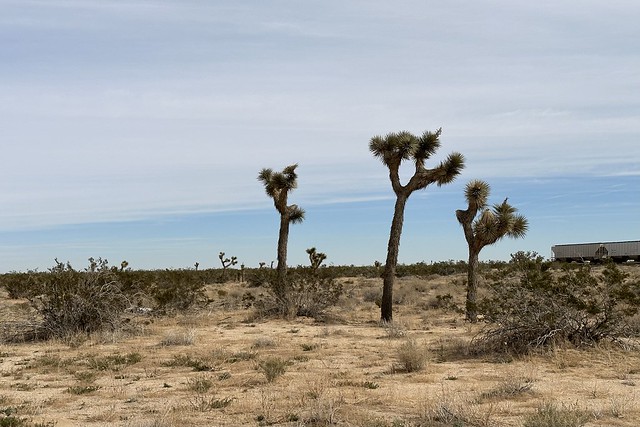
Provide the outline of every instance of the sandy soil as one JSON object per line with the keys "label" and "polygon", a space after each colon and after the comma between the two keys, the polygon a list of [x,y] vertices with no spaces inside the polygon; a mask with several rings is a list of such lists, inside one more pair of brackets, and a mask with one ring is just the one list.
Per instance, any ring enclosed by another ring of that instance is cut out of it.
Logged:
{"label": "sandy soil", "polygon": [[[562,408],[578,409],[589,414],[588,426],[640,426],[640,353],[605,344],[588,350],[562,348],[543,354],[518,358],[494,357],[465,357],[464,351],[481,326],[464,323],[462,314],[425,307],[438,294],[455,293],[456,300],[461,301],[460,277],[437,277],[399,279],[397,291],[407,293],[404,303],[395,306],[394,326],[380,326],[378,307],[364,297],[367,290],[379,289],[382,283],[377,279],[343,278],[347,294],[325,323],[306,318],[290,320],[254,320],[250,311],[237,304],[238,296],[247,290],[242,283],[230,283],[209,289],[216,302],[202,311],[165,318],[141,315],[132,319],[134,333],[104,333],[87,338],[75,337],[62,341],[0,345],[0,410],[46,425],[67,426],[256,426],[260,425],[425,426],[521,426],[523,417],[550,401]],[[427,354],[425,368],[416,372],[405,373],[399,360],[399,349],[410,341]],[[0,319],[13,320],[26,310],[25,301],[0,299]],[[269,383],[262,367],[268,361],[282,362],[285,372]]]}

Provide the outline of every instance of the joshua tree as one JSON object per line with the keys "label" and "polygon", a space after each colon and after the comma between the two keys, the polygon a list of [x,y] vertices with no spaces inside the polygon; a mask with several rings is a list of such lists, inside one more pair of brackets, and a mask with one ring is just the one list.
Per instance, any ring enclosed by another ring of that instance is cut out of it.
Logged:
{"label": "joshua tree", "polygon": [[[452,182],[459,174],[464,166],[464,157],[459,153],[451,153],[447,159],[432,169],[426,169],[425,163],[437,150],[440,146],[440,140],[441,128],[434,132],[425,132],[420,136],[416,136],[408,132],[390,133],[384,137],[378,136],[372,138],[368,147],[373,155],[381,160],[389,170],[389,176],[396,199],[388,246],[387,257],[383,274],[383,293],[381,307],[381,320],[386,321],[392,321],[392,295],[398,259],[399,246],[403,223],[404,211],[408,198],[414,191],[426,188],[430,184],[435,183],[439,186]],[[407,159],[415,164],[415,172],[406,185],[401,184],[399,174],[400,164]]]}
{"label": "joshua tree", "polygon": [[480,180],[473,180],[466,185],[465,195],[468,205],[467,210],[456,210],[456,216],[463,228],[469,251],[467,287],[466,312],[467,321],[477,322],[477,311],[476,300],[478,281],[477,275],[479,254],[484,247],[495,243],[505,237],[522,238],[527,234],[528,222],[524,216],[517,214],[517,209],[508,204],[508,197],[502,204],[496,204],[487,209],[487,202],[490,192],[490,184]]}
{"label": "joshua tree", "polygon": [[194,265],[196,271],[198,271],[199,265],[200,265],[199,262],[195,262]]}
{"label": "joshua tree", "polygon": [[309,256],[309,260],[311,265],[312,270],[315,271],[319,268],[322,263],[327,257],[327,255],[321,252],[317,252],[315,247],[313,247],[308,249],[307,248],[306,252]]}
{"label": "joshua tree", "polygon": [[233,256],[230,258],[225,258],[225,252],[220,252],[219,254],[219,258],[221,262],[223,269],[222,280],[224,281],[226,278],[226,271],[229,267],[237,264],[237,257]]}
{"label": "joshua tree", "polygon": [[280,224],[277,253],[277,285],[274,289],[276,296],[286,299],[285,279],[287,270],[286,259],[287,261],[287,248],[289,231],[289,227],[291,223],[295,224],[303,221],[305,212],[295,204],[287,205],[289,192],[297,187],[297,175],[295,171],[298,165],[294,164],[284,168],[282,172],[275,172],[271,169],[262,169],[258,176],[258,180],[264,184],[266,194],[273,199],[275,208],[280,213]]}

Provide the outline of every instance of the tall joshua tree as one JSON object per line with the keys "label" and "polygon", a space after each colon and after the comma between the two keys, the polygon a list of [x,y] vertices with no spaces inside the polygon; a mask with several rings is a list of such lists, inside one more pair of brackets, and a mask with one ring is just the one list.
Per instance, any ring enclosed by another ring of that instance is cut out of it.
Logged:
{"label": "tall joshua tree", "polygon": [[277,253],[277,274],[278,282],[274,290],[277,296],[282,298],[286,298],[285,280],[287,269],[286,261],[287,259],[287,248],[290,223],[301,223],[304,219],[304,210],[294,204],[287,206],[289,192],[297,187],[297,175],[295,171],[298,165],[294,164],[284,168],[282,172],[275,172],[271,169],[266,168],[261,170],[258,176],[258,180],[264,184],[266,194],[273,199],[275,207],[280,215],[280,224]]}
{"label": "tall joshua tree", "polygon": [[[387,256],[383,276],[383,293],[381,307],[381,319],[385,321],[392,321],[392,295],[398,259],[399,247],[403,224],[404,212],[407,200],[414,191],[426,188],[429,185],[435,183],[439,186],[452,182],[459,174],[464,167],[464,156],[459,153],[451,153],[447,159],[432,169],[426,169],[425,163],[437,150],[440,146],[441,128],[434,132],[425,132],[419,137],[408,132],[390,133],[384,137],[376,136],[371,139],[369,148],[373,155],[381,160],[388,169],[393,190],[396,195],[396,199],[388,246]],[[401,163],[406,160],[413,162],[415,166],[415,172],[408,182],[404,186],[400,181],[399,171]]]}
{"label": "tall joshua tree", "polygon": [[500,204],[496,204],[487,209],[487,202],[490,192],[490,184],[480,180],[473,180],[466,185],[465,195],[468,205],[467,210],[456,210],[456,217],[463,228],[469,251],[467,287],[466,312],[467,321],[477,322],[477,307],[476,302],[478,282],[477,274],[479,261],[479,253],[485,246],[493,244],[505,237],[518,238],[523,238],[526,234],[528,227],[528,222],[525,217],[517,213],[517,209],[510,205],[507,198]]}

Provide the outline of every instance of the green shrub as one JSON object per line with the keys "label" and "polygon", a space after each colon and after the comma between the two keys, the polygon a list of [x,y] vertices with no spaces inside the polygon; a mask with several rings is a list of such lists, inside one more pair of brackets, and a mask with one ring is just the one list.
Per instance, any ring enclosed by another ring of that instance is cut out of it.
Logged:
{"label": "green shrub", "polygon": [[41,294],[42,277],[47,273],[43,273],[34,271],[29,271],[25,273],[18,272],[8,273],[0,276],[0,285],[6,289],[10,298],[15,299],[20,299],[25,298],[29,299]]}
{"label": "green shrub", "polygon": [[175,311],[183,311],[188,309],[199,303],[203,303],[207,300],[204,294],[204,284],[193,271],[185,270],[167,270],[156,272],[154,282],[149,291],[150,295],[155,301],[159,311],[167,313]]}
{"label": "green shrub", "polygon": [[490,295],[479,304],[489,325],[474,344],[486,350],[525,353],[534,348],[547,347],[557,342],[569,342],[578,346],[589,344],[606,339],[618,339],[635,333],[629,322],[640,306],[640,283],[628,280],[628,276],[612,263],[606,265],[602,274],[595,275],[588,265],[553,275],[549,268],[550,264],[534,253],[519,253],[512,256],[509,267],[491,277]]}

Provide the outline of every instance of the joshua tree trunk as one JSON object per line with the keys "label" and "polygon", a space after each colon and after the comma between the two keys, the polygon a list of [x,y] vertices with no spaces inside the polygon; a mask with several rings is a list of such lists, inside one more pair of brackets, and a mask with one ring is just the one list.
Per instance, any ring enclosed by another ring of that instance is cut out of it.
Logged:
{"label": "joshua tree trunk", "polygon": [[381,304],[381,320],[388,322],[392,321],[393,286],[394,284],[398,259],[400,240],[402,232],[404,212],[408,196],[398,194],[395,205],[389,240],[387,257],[385,267],[383,274],[383,292]]}
{"label": "joshua tree trunk", "polygon": [[283,214],[281,216],[279,233],[277,255],[277,265],[278,297],[284,297],[284,295],[280,295],[284,290],[284,284],[287,272],[287,249],[289,229],[290,221],[287,215]]}
{"label": "joshua tree trunk", "polygon": [[473,323],[477,322],[477,292],[478,282],[477,273],[479,265],[479,252],[471,247],[469,249],[469,259],[467,283],[466,313],[467,320]]}

